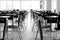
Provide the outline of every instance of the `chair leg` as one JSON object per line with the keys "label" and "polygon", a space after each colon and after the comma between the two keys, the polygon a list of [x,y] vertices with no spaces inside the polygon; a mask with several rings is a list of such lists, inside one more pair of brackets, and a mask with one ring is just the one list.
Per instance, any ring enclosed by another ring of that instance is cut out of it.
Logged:
{"label": "chair leg", "polygon": [[19,39],[21,40],[22,38],[21,31],[19,31],[16,29],[18,33]]}
{"label": "chair leg", "polygon": [[40,30],[37,30],[35,40],[37,40],[38,32]]}

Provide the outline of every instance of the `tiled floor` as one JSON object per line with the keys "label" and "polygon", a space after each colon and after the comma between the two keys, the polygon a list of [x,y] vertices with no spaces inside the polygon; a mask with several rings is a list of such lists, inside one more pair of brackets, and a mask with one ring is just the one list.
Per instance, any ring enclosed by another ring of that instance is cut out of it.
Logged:
{"label": "tiled floor", "polygon": [[[27,39],[28,40],[35,40],[36,32],[34,31],[35,32],[31,32],[33,33],[29,35],[29,33],[32,33],[30,32],[26,34],[24,33],[26,32],[21,32],[22,36],[22,37],[21,39],[20,30],[19,32],[15,30],[13,31],[8,32],[8,36],[6,32],[5,40],[25,40],[26,37]],[[56,39],[60,39],[60,31],[52,32],[46,32],[44,28],[43,30],[43,39],[46,40],[51,40]],[[38,35],[37,40],[40,40],[40,34],[38,32]],[[27,37],[27,35],[28,35],[28,36]],[[30,37],[30,38],[29,39],[29,37]]]}

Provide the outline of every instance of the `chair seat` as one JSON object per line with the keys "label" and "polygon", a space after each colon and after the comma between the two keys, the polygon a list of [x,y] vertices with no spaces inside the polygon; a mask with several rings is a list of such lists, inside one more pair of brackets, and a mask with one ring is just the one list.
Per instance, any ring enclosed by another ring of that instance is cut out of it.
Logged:
{"label": "chair seat", "polygon": [[3,17],[3,20],[1,17],[0,19],[0,23],[5,23],[6,21]]}
{"label": "chair seat", "polygon": [[19,27],[15,26],[8,26],[8,28],[10,28],[15,29]]}

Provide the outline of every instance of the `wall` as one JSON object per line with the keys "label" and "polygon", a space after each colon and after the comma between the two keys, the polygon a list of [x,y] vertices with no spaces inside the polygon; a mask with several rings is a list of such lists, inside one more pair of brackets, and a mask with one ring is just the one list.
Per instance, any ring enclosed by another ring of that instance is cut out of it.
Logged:
{"label": "wall", "polygon": [[57,0],[57,11],[60,12],[60,0]]}
{"label": "wall", "polygon": [[51,0],[47,0],[47,10],[51,10]]}

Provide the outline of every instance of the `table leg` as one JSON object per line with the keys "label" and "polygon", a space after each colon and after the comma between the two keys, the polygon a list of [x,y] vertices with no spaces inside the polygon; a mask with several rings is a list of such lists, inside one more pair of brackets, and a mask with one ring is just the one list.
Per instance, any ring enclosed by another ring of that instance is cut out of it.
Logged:
{"label": "table leg", "polygon": [[41,22],[39,21],[40,33],[41,40],[43,40],[43,35],[41,26]]}
{"label": "table leg", "polygon": [[6,21],[4,26],[3,33],[3,39],[2,40],[6,39],[5,38],[5,33],[6,25]]}

